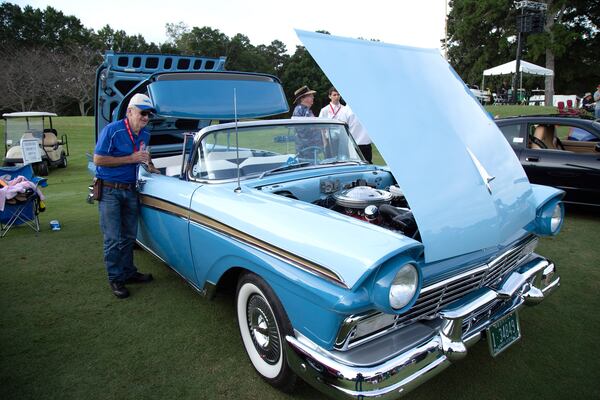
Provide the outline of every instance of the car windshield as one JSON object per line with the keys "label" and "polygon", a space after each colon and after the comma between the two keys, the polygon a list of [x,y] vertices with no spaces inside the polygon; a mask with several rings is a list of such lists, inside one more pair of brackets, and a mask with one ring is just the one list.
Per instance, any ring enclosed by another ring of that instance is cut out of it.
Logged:
{"label": "car windshield", "polygon": [[12,143],[7,144],[18,144],[21,138],[25,136],[26,132],[28,137],[42,139],[44,127],[44,122],[42,117],[28,117],[24,118],[6,118],[6,140]]}
{"label": "car windshield", "polygon": [[291,123],[274,125],[238,126],[237,140],[235,127],[211,132],[202,139],[192,172],[193,176],[202,179],[232,179],[237,177],[237,164],[240,168],[240,177],[261,176],[278,173],[294,169],[342,163],[359,163],[364,161],[344,125],[320,123]]}

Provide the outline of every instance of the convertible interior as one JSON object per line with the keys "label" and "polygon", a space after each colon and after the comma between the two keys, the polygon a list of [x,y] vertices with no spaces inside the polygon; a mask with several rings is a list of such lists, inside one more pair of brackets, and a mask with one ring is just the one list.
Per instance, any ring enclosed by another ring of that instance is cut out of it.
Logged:
{"label": "convertible interior", "polygon": [[597,152],[598,142],[573,140],[568,139],[559,139],[560,133],[563,131],[569,131],[572,129],[580,129],[565,126],[540,124],[530,126],[529,145],[530,149],[542,149],[561,150],[579,153],[593,153]]}

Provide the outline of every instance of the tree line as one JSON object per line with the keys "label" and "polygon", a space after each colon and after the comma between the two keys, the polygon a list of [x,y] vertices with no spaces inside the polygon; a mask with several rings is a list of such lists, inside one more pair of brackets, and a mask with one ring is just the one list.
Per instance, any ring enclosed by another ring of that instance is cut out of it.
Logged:
{"label": "tree line", "polygon": [[[287,98],[292,102],[294,90],[305,84],[317,91],[315,109],[327,103],[326,92],[331,84],[303,46],[298,46],[290,55],[284,43],[276,39],[267,45],[253,45],[247,36],[239,33],[231,37],[211,27],[189,27],[182,23],[170,23],[166,25],[167,40],[163,43],[147,42],[142,35],[128,35],[107,25],[97,31],[85,27],[77,17],[67,15],[52,7],[41,9],[4,2],[0,6],[0,111],[47,110],[69,115],[89,115],[93,110],[95,71],[105,51],[198,55],[212,57],[227,56],[226,69],[231,70],[269,73],[281,78]],[[584,93],[600,83],[598,67],[600,60],[598,27],[600,23],[600,0],[547,0],[549,9],[545,33],[526,36],[523,59],[551,67],[556,73],[553,82],[558,92]],[[483,70],[514,59],[516,49],[515,36],[517,11],[512,0],[450,0],[451,11],[448,17],[448,39],[442,43],[447,47],[449,62],[467,83],[478,83]]]}
{"label": "tree line", "polygon": [[[600,0],[545,0],[546,6],[544,32],[525,35],[522,41],[523,50],[521,58],[554,71],[554,78],[548,78],[545,83],[547,95],[553,93],[582,95],[586,92],[592,92],[600,82]],[[449,62],[466,83],[476,84],[481,81],[483,70],[514,60],[516,56],[517,15],[522,11],[516,8],[517,2],[512,0],[450,0],[449,5],[447,45]],[[524,77],[525,84],[531,89],[534,85],[544,87],[543,78]],[[510,77],[496,79],[510,81]]]}
{"label": "tree line", "polygon": [[274,39],[269,45],[253,45],[247,36],[239,33],[232,37],[210,27],[188,27],[182,23],[167,24],[165,28],[168,40],[163,43],[148,42],[142,35],[128,35],[122,30],[116,30],[108,25],[97,31],[85,27],[77,17],[67,15],[52,7],[41,9],[4,2],[0,6],[0,87],[2,91],[0,98],[0,112],[39,110],[47,110],[68,115],[89,115],[93,112],[95,72],[105,51],[197,55],[211,57],[227,56],[226,70],[261,72],[275,75],[283,81],[286,95],[292,101],[294,90],[305,84],[325,95],[315,101],[316,107],[327,100],[326,93],[330,83],[305,49],[299,46],[291,56],[283,42]]}

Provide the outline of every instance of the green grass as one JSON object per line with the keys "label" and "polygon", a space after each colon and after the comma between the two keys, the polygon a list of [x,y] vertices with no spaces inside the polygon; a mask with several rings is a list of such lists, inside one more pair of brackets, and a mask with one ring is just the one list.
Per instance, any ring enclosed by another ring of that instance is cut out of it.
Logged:
{"label": "green grass", "polygon": [[490,112],[495,116],[506,117],[512,116],[527,115],[531,115],[552,114],[557,113],[557,107],[537,106],[529,106],[507,105],[502,105],[500,106],[486,106],[485,109]]}
{"label": "green grass", "polygon": [[[308,385],[301,385],[294,396],[283,394],[263,382],[255,373],[245,354],[238,332],[232,296],[222,295],[214,301],[206,301],[160,262],[143,251],[135,251],[136,263],[141,271],[154,273],[156,280],[148,285],[130,286],[132,297],[126,300],[117,300],[109,290],[102,261],[102,242],[98,224],[97,206],[84,203],[90,178],[87,174],[85,152],[93,149],[92,118],[57,118],[58,131],[69,134],[71,155],[68,169],[51,169],[46,195],[47,211],[41,215],[42,231],[37,235],[26,227],[19,227],[0,240],[0,344],[0,399],[11,399],[307,399],[324,398]],[[600,329],[600,259],[594,237],[600,236],[600,218],[588,210],[569,208],[563,232],[557,237],[541,240],[539,252],[554,259],[562,276],[562,288],[538,307],[524,309],[520,314],[523,339],[494,359],[490,358],[485,342],[475,346],[465,360],[452,366],[410,395],[410,399],[577,399],[600,398],[597,342]],[[60,220],[63,230],[54,232],[48,227],[51,219]]]}

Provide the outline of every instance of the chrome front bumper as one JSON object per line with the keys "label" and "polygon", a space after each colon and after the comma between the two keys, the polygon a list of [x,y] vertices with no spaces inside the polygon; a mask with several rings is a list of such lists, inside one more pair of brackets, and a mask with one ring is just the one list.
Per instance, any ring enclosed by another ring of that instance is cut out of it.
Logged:
{"label": "chrome front bumper", "polygon": [[[451,304],[440,311],[440,316],[430,334],[421,339],[391,358],[374,364],[365,364],[344,356],[339,353],[327,351],[317,346],[301,334],[286,337],[286,354],[291,368],[307,382],[319,390],[334,398],[347,399],[396,399],[438,374],[453,362],[465,357],[468,349],[480,339],[490,325],[507,315],[527,305],[534,305],[539,303],[560,285],[560,278],[557,274],[553,262],[538,256],[509,275],[498,289],[482,288],[476,292]],[[495,303],[501,306],[491,308]],[[485,310],[481,319],[481,310]],[[473,315],[480,315],[476,320]]]}

